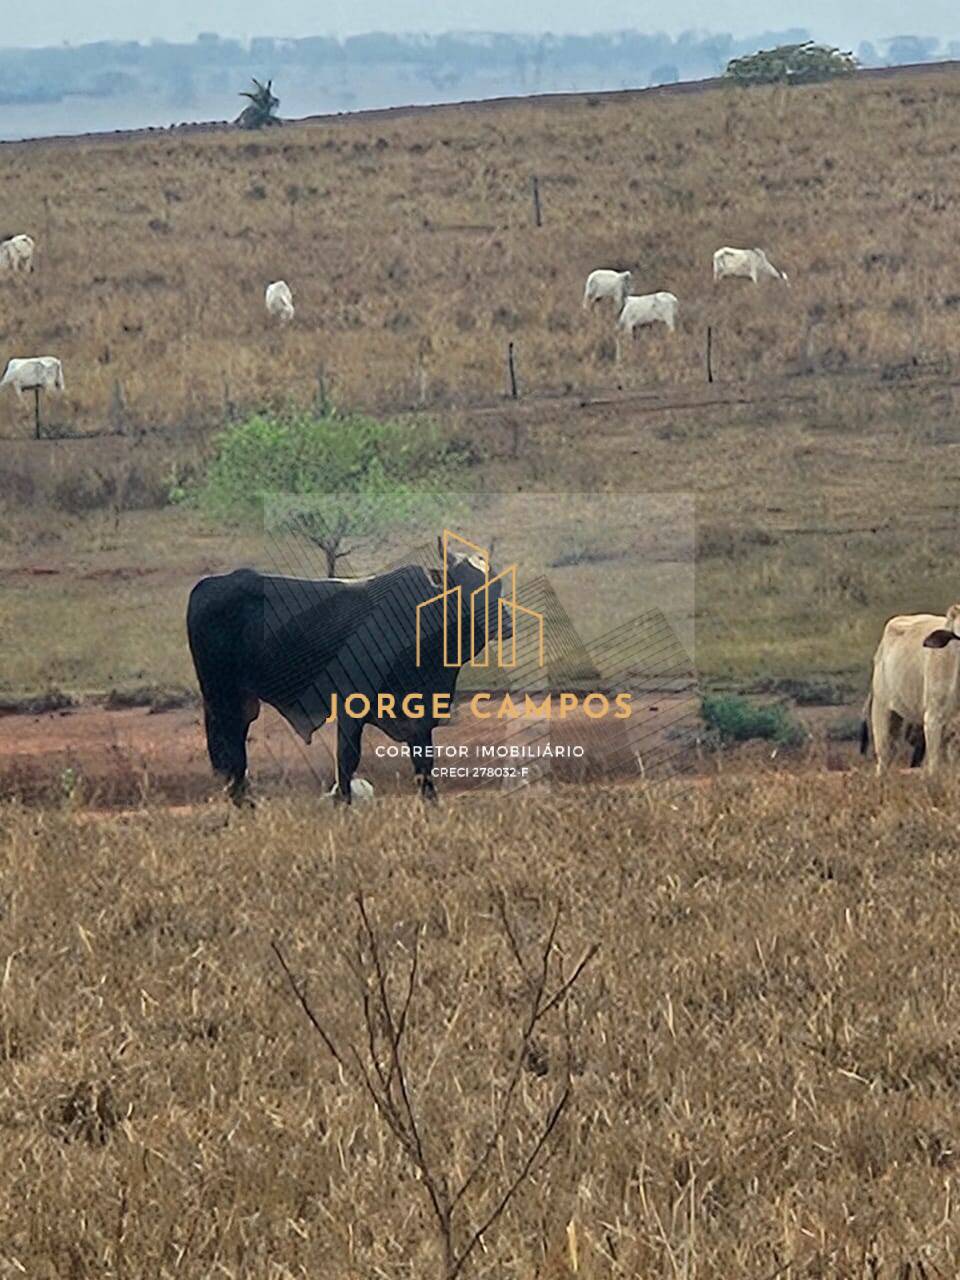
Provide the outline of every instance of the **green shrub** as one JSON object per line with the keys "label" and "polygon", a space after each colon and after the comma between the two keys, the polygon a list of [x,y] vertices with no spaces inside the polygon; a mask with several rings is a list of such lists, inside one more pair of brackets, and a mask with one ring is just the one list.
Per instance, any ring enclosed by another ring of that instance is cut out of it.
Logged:
{"label": "green shrub", "polygon": [[211,516],[232,523],[265,520],[271,532],[296,532],[325,551],[328,573],[335,574],[338,560],[361,545],[370,548],[392,531],[450,516],[448,493],[465,488],[462,472],[463,457],[431,421],[417,420],[385,421],[333,411],[326,414],[259,415],[226,428],[216,440],[216,453],[204,479],[191,490],[192,497]]}
{"label": "green shrub", "polygon": [[740,742],[755,739],[771,740],[781,745],[797,745],[805,739],[804,731],[791,716],[787,708],[781,704],[757,704],[737,695],[704,696],[701,706],[701,715],[707,727],[721,743]]}

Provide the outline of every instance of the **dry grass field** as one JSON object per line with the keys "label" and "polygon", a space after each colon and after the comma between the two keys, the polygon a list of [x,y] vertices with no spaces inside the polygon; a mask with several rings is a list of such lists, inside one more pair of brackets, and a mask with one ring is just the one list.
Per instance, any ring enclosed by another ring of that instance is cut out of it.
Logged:
{"label": "dry grass field", "polygon": [[[81,822],[68,804],[41,814],[7,807],[0,822],[4,955],[0,1010],[0,1272],[37,1277],[443,1277],[443,1258],[425,1187],[357,1076],[351,1045],[371,1075],[361,993],[377,1004],[353,895],[364,892],[395,1013],[405,1004],[411,958],[420,939],[401,1061],[428,1168],[453,1191],[484,1150],[519,1064],[509,1122],[454,1217],[454,1246],[460,1250],[517,1174],[570,1079],[570,1100],[516,1196],[473,1253],[463,1274],[555,1279],[575,1274],[567,1224],[572,1224],[578,1277],[898,1280],[959,1274],[960,1238],[956,1215],[960,885],[955,786],[938,793],[912,777],[881,788],[862,776],[758,776],[684,793],[567,790],[543,797],[462,800],[430,813],[394,801],[331,818],[314,801],[280,802],[229,820],[215,807],[178,817],[152,810],[122,821]],[[516,1061],[556,904],[563,904],[545,990],[548,999],[597,943],[566,1007],[544,1015]],[[346,1066],[341,1072],[302,1012],[270,947],[274,940]]]}
{"label": "dry grass field", "polygon": [[[115,790],[69,753],[82,714],[0,715],[0,761],[54,742],[45,800],[0,802],[0,1280],[946,1280],[960,1274],[957,1222],[960,791],[913,775],[879,781],[847,766],[851,749],[746,750],[686,782],[444,796],[435,811],[395,797],[343,814],[316,798],[316,786],[264,785],[259,809],[163,803],[156,760],[183,767],[181,802],[206,794],[197,710],[125,713],[147,745],[139,755],[110,742],[103,713],[89,713],[87,736]],[[954,572],[960,410],[960,82],[952,73],[888,77],[787,93],[726,91],[424,113],[294,125],[258,139],[225,133],[0,147],[1,232],[30,230],[40,243],[38,272],[0,283],[0,355],[60,354],[67,396],[44,406],[48,423],[89,439],[32,440],[28,408],[0,398],[0,703],[61,691],[163,697],[193,683],[182,628],[190,584],[255,557],[261,544],[171,504],[169,490],[199,474],[225,421],[261,407],[309,406],[321,373],[337,405],[390,415],[427,413],[469,448],[471,485],[492,494],[690,495],[696,500],[696,660],[706,680],[799,693],[806,702],[854,703],[884,615],[943,606],[960,595]],[[670,288],[681,298],[676,336],[646,332],[618,365],[610,316],[582,316],[579,297],[589,269],[631,267],[639,290]],[[637,565],[613,542],[536,551],[600,619],[614,599],[636,589]],[[709,257],[721,243],[761,245],[790,273],[794,287],[712,289]],[[266,324],[265,283],[285,276],[296,292],[297,319],[285,332]],[[514,340],[522,397],[504,399],[505,349]],[[396,1057],[382,1019],[383,993],[404,1027]],[[716,382],[702,371],[705,326],[714,326]],[[335,1051],[309,1023],[273,942]],[[538,174],[545,225],[530,218],[530,175]],[[262,777],[270,728],[261,721],[253,757]],[[513,528],[522,550],[535,546],[530,527]],[[147,800],[128,814],[94,805]]]}
{"label": "dry grass field", "polygon": [[[172,487],[199,471],[224,418],[262,406],[312,403],[320,369],[335,403],[376,412],[426,411],[471,448],[474,486],[505,490],[690,493],[698,504],[698,663],[708,675],[747,685],[759,678],[819,679],[853,696],[884,614],[943,606],[957,594],[950,558],[960,425],[954,371],[960,328],[960,278],[954,253],[960,84],[952,73],[903,76],[795,91],[586,98],[476,112],[444,108],[410,117],[306,123],[253,139],[230,133],[3,146],[4,229],[30,228],[40,242],[35,276],[0,284],[0,353],[53,352],[64,358],[68,395],[44,407],[52,428],[76,433],[121,429],[127,436],[35,443],[29,407],[0,399],[0,451],[0,565],[5,575],[0,691],[17,696],[52,683],[78,692],[187,678],[178,613],[195,573],[236,563],[237,541],[164,504]],[[582,279],[597,264],[631,267],[639,290],[669,287],[681,298],[679,333],[645,332],[617,367],[611,316],[581,314]],[[720,243],[762,244],[790,273],[794,287],[711,286],[710,253]],[[262,311],[263,284],[281,275],[292,283],[299,311],[288,331],[270,328]],[[504,401],[506,342],[516,342],[523,399]],[[12,573],[40,564],[94,575],[80,585]],[[702,375],[706,324],[714,326],[716,383]],[[545,226],[532,226],[529,178],[540,176]],[[630,564],[597,567],[615,590]],[[130,642],[106,643],[119,610]],[[72,626],[51,627],[68,593]]]}
{"label": "dry grass field", "polygon": [[[78,430],[104,426],[119,381],[129,423],[178,429],[189,438],[221,419],[225,404],[310,403],[320,363],[340,403],[393,406],[419,398],[419,352],[424,351],[428,402],[496,396],[504,387],[504,343],[516,340],[525,386],[559,391],[612,382],[612,326],[585,325],[579,309],[583,278],[600,263],[632,268],[638,292],[668,287],[682,300],[682,337],[647,336],[625,369],[627,382],[686,382],[701,378],[704,325],[715,323],[722,376],[761,380],[816,364],[836,371],[950,357],[958,346],[960,285],[951,275],[957,183],[951,158],[960,144],[960,82],[949,74],[805,89],[573,100],[476,113],[444,108],[408,119],[296,125],[261,138],[225,133],[3,148],[4,224],[30,229],[40,242],[40,271],[26,286],[4,286],[2,346],[55,348],[66,360],[71,393],[61,421]],[[713,294],[710,267],[713,250],[724,243],[764,245],[795,281],[792,292],[733,285]],[[293,284],[299,316],[289,333],[269,332],[261,305],[265,283],[281,276]],[[540,175],[546,225],[532,226],[529,182]]]}

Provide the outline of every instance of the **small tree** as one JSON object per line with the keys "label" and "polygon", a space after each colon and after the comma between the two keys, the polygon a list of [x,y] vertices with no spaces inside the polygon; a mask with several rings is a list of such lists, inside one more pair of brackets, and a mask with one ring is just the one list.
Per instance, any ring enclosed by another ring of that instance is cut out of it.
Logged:
{"label": "small tree", "polygon": [[277,125],[281,122],[276,114],[279,107],[279,100],[272,92],[272,78],[264,85],[252,77],[254,92],[242,91],[240,95],[250,99],[249,105],[242,110],[235,123],[245,129],[259,129],[266,126]]}
{"label": "small tree", "polygon": [[359,551],[373,553],[401,528],[430,522],[449,513],[447,490],[463,486],[458,455],[433,424],[422,421],[380,421],[362,416],[331,413],[325,416],[304,414],[281,417],[259,415],[230,427],[218,437],[216,455],[196,495],[200,506],[216,518],[233,523],[265,520],[270,533],[301,535],[324,552],[327,575],[335,577],[339,561]]}
{"label": "small tree", "polygon": [[759,84],[784,83],[802,84],[816,82],[850,74],[857,69],[857,62],[852,53],[817,44],[811,40],[799,43],[779,46],[772,50],[763,50],[731,60],[724,71],[725,78],[739,85],[748,86]]}

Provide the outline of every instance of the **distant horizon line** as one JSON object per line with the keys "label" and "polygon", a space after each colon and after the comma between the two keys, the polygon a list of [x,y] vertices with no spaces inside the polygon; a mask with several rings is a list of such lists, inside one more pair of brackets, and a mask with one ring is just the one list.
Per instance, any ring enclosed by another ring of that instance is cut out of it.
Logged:
{"label": "distant horizon line", "polygon": [[[294,36],[266,32],[257,34],[225,35],[216,31],[200,31],[191,39],[144,35],[136,38],[98,37],[30,45],[0,45],[0,53],[35,52],[46,50],[81,49],[99,45],[126,47],[176,46],[183,47],[219,43],[238,45],[247,49],[256,41],[272,41],[279,44],[295,45],[300,42],[321,39],[340,43],[372,37],[386,37],[402,40],[434,40],[451,37],[468,41],[495,38],[522,40],[566,39],[587,40],[601,37],[636,36],[665,38],[675,43],[687,36],[703,40],[718,37],[728,37],[737,41],[790,36],[830,45],[829,40],[819,38],[806,26],[762,27],[739,33],[732,30],[707,26],[690,26],[671,32],[661,27],[605,26],[588,31],[557,28],[513,29],[458,27],[432,29],[372,27],[363,31],[340,32],[327,30]],[[861,37],[858,43],[885,45],[901,39],[915,39],[944,43],[956,37],[945,34],[900,30],[884,36]]]}

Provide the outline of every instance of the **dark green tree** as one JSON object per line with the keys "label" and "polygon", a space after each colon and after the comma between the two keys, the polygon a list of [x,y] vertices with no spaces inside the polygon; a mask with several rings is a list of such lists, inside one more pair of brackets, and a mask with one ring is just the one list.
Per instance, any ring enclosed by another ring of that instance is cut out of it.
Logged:
{"label": "dark green tree", "polygon": [[809,40],[799,43],[782,45],[770,50],[763,50],[733,59],[727,64],[725,78],[737,84],[746,86],[776,83],[802,84],[816,82],[850,74],[856,70],[858,64],[852,53],[821,45]]}

